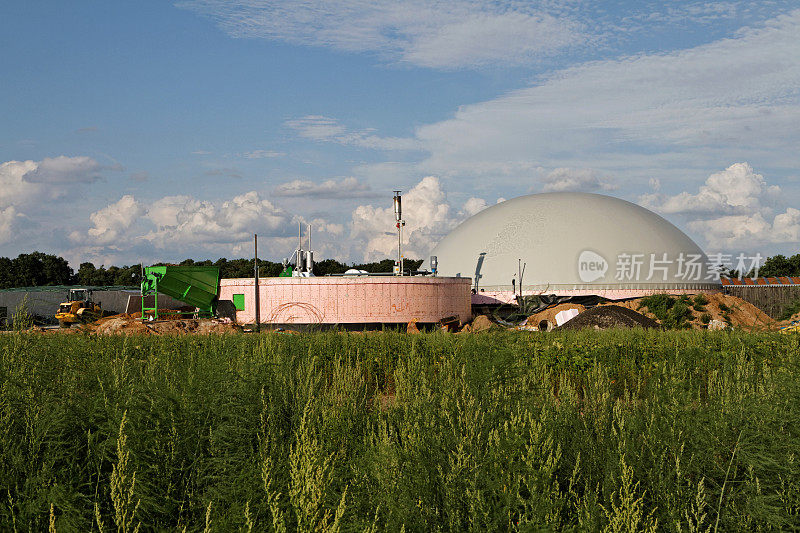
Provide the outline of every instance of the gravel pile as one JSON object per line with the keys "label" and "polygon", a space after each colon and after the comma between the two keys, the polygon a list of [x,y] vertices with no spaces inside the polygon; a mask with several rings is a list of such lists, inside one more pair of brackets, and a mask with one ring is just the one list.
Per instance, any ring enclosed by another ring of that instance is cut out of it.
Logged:
{"label": "gravel pile", "polygon": [[588,328],[598,329],[642,327],[643,328],[660,328],[661,326],[655,321],[637,312],[627,308],[615,305],[608,305],[591,308],[585,311],[569,321],[558,329],[561,330],[574,330]]}

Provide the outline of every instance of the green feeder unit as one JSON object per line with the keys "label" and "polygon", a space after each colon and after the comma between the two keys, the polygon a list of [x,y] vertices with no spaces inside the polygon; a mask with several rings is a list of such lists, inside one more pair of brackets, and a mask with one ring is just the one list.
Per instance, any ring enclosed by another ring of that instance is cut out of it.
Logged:
{"label": "green feeder unit", "polygon": [[[158,319],[158,294],[160,293],[171,297],[198,309],[190,314],[196,314],[200,317],[213,317],[219,290],[219,266],[187,266],[165,265],[145,267],[141,286],[142,300],[142,319],[146,318],[148,312],[152,312],[153,319]],[[145,297],[150,295],[154,298],[152,307],[146,307],[145,302]]]}

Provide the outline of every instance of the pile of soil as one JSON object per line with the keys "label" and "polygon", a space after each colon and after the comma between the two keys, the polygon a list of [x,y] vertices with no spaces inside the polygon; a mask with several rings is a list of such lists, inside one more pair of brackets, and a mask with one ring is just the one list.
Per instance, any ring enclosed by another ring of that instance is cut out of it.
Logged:
{"label": "pile of soil", "polygon": [[[702,323],[701,316],[708,313],[710,320],[719,320],[734,328],[758,330],[771,329],[775,327],[775,321],[760,309],[748,302],[734,296],[722,293],[705,294],[708,301],[703,310],[690,309],[692,314],[688,321],[693,329],[707,329],[707,324]],[[620,302],[614,302],[613,304],[633,310],[655,320],[657,318],[645,308],[640,308],[642,298],[637,298]],[[687,295],[692,300],[695,295]]]}
{"label": "pile of soil", "polygon": [[161,320],[149,322],[144,322],[140,319],[131,317],[127,315],[118,315],[113,317],[102,319],[90,326],[90,331],[97,334],[107,335],[122,334],[130,335],[135,334],[153,335],[212,334],[237,332],[238,329],[232,322],[212,319],[197,320],[193,319],[171,320]]}
{"label": "pile of soil", "polygon": [[109,334],[144,334],[146,335],[151,333],[141,320],[128,317],[125,315],[119,315],[102,319],[89,326],[91,332],[104,335]]}
{"label": "pile of soil", "polygon": [[[709,303],[705,306],[712,319],[716,319],[725,321],[726,314],[731,325],[735,327],[743,328],[764,329],[771,327],[775,321],[759,308],[746,301],[731,295],[720,293],[707,295]],[[724,313],[720,308],[720,304],[724,304],[729,310]],[[694,312],[696,316],[703,313]]]}
{"label": "pile of soil", "polygon": [[[583,313],[586,309],[583,305],[571,303],[563,303],[545,309],[529,317],[526,322],[526,325],[536,327],[540,330],[544,330],[551,329],[556,327],[556,314],[562,311],[572,309],[577,309],[579,313]],[[549,326],[542,328],[542,321],[548,322]]]}
{"label": "pile of soil", "polygon": [[465,330],[475,333],[497,329],[499,326],[493,322],[485,315],[478,315],[472,322],[468,330],[465,326]]}
{"label": "pile of soil", "polygon": [[558,329],[561,330],[575,330],[587,328],[599,329],[640,327],[645,328],[658,328],[662,327],[656,321],[626,307],[615,305],[602,305],[585,311],[569,321]]}

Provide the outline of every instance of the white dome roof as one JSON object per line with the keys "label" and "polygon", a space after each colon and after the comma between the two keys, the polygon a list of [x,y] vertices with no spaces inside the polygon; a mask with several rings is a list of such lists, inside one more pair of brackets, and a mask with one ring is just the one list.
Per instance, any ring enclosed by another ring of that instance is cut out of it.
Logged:
{"label": "white dome roof", "polygon": [[474,286],[477,268],[479,288],[489,291],[511,290],[513,278],[518,287],[518,259],[526,264],[523,278],[524,290],[646,289],[653,290],[717,288],[718,281],[707,278],[707,258],[699,247],[682,231],[658,215],[640,206],[617,198],[595,194],[565,192],[536,194],[518,197],[488,208],[465,221],[448,234],[429,254],[438,258],[438,275],[472,277]]}

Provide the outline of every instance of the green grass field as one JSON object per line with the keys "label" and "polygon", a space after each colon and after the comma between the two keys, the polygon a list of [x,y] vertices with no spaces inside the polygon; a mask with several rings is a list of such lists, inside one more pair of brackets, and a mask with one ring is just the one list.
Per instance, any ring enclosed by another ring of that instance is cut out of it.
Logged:
{"label": "green grass field", "polygon": [[534,334],[410,335],[396,333],[150,337],[98,337],[78,335],[9,334],[0,336],[0,531],[150,531],[454,531],[531,530],[622,531],[780,531],[800,529],[800,335],[627,331]]}

